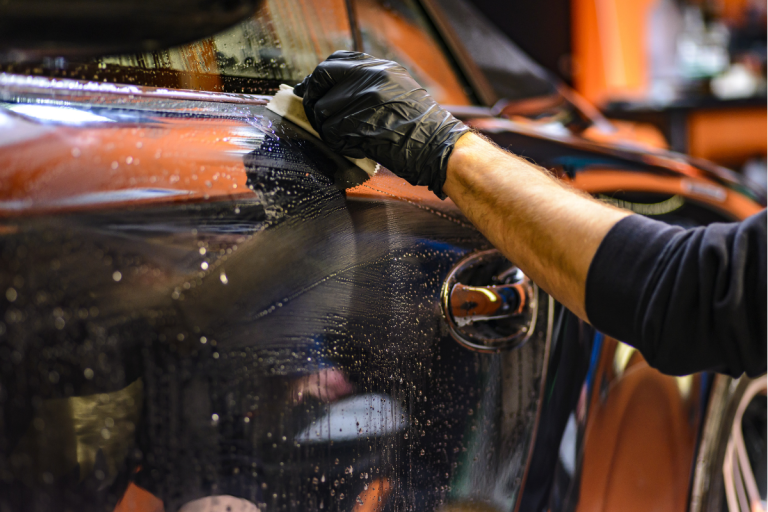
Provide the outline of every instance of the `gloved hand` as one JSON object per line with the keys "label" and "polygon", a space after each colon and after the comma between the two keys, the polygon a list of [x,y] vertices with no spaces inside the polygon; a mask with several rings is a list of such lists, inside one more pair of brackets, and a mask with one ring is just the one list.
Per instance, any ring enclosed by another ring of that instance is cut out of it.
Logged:
{"label": "gloved hand", "polygon": [[383,165],[413,185],[427,185],[438,197],[443,198],[442,187],[445,181],[448,159],[457,140],[470,129],[439,106],[402,66],[394,62],[374,58],[364,53],[337,51],[321,64],[294,89],[294,93],[302,98],[306,114],[311,124],[332,149],[346,156],[357,158],[368,157]]}

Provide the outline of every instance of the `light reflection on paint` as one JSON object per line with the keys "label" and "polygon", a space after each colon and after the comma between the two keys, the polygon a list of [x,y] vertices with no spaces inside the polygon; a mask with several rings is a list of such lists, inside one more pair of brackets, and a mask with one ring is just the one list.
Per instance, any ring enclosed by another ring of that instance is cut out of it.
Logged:
{"label": "light reflection on paint", "polygon": [[326,414],[316,420],[296,436],[297,441],[321,442],[334,441],[347,441],[366,438],[373,435],[377,437],[393,434],[405,429],[408,425],[407,414],[398,403],[388,396],[380,393],[371,393],[349,397],[336,402],[330,405]]}
{"label": "light reflection on paint", "polygon": [[97,115],[84,110],[66,107],[62,107],[43,105],[22,104],[6,105],[5,108],[20,114],[46,122],[53,122],[74,125],[79,125],[89,123],[113,123],[114,121],[104,116]]}
{"label": "light reflection on paint", "polygon": [[[47,202],[46,207],[81,206],[105,203],[113,203],[135,201],[150,199],[154,199],[188,194],[190,192],[183,190],[137,188],[133,189],[88,193]],[[17,211],[32,207],[36,203],[27,199],[19,200],[0,201],[0,210],[10,210]]]}

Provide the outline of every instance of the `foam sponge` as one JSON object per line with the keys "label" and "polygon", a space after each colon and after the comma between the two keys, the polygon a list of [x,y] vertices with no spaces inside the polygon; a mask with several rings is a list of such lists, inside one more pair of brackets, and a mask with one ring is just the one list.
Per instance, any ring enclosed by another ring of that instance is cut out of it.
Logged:
{"label": "foam sponge", "polygon": [[[312,126],[306,116],[301,98],[295,95],[292,87],[282,84],[273,99],[267,104],[266,108],[271,111],[289,120],[317,138],[321,138]],[[369,176],[373,176],[379,168],[379,164],[368,158],[362,159],[357,159],[345,157],[350,161],[366,172]]]}

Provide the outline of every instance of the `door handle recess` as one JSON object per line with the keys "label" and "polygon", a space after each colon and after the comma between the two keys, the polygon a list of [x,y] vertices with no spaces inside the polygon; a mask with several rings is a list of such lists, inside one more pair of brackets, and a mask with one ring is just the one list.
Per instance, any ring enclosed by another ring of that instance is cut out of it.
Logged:
{"label": "door handle recess", "polygon": [[527,287],[523,284],[509,284],[505,285],[477,287],[456,283],[450,293],[451,313],[458,324],[465,325],[473,321],[494,319],[506,316],[521,314],[529,300]]}
{"label": "door handle recess", "polygon": [[461,344],[471,349],[486,352],[494,352],[518,347],[527,341],[535,329],[538,310],[538,287],[496,249],[473,254],[460,261],[449,274],[443,286],[441,302],[444,317],[451,336]]}

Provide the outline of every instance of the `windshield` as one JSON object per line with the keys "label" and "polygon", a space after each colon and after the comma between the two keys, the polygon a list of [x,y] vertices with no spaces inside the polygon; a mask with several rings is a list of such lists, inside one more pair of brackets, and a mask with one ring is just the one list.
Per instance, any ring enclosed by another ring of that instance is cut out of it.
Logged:
{"label": "windshield", "polygon": [[425,14],[413,0],[356,0],[356,12],[360,27],[364,51],[377,57],[397,61],[409,70],[414,77],[439,103],[451,105],[470,105],[472,95],[468,87],[462,80],[453,63],[449,53],[430,24]]}
{"label": "windshield", "polygon": [[498,97],[507,100],[518,100],[556,95],[557,90],[553,80],[548,76],[547,72],[533,61],[488,20],[473,8],[461,0],[437,0],[447,20],[494,89]]}

